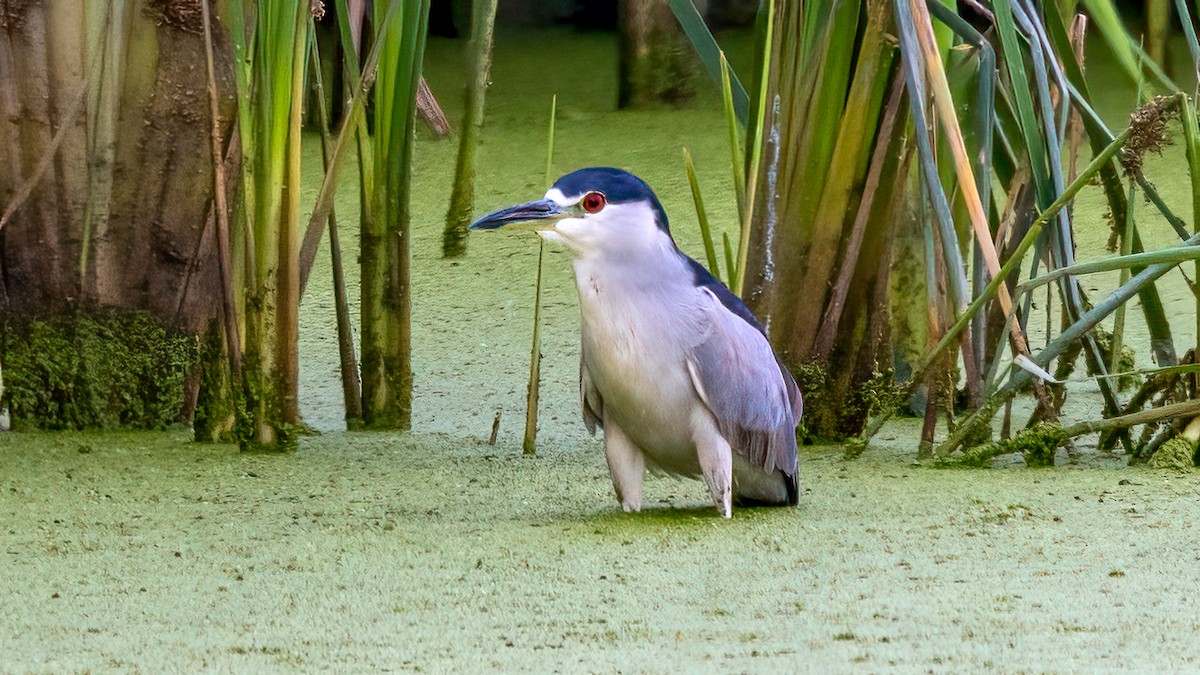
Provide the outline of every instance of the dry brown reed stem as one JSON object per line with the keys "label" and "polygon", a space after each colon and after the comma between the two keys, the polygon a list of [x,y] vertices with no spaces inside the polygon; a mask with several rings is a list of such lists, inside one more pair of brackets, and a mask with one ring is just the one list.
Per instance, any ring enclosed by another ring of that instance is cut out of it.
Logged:
{"label": "dry brown reed stem", "polygon": [[224,146],[221,133],[211,22],[210,0],[201,0],[207,75],[207,85],[211,123],[210,134],[213,168],[214,195],[212,208],[217,229],[217,240],[219,271],[221,280],[223,324],[230,361],[231,375],[234,388],[243,387],[242,351],[232,276],[232,256],[230,244],[225,168]]}

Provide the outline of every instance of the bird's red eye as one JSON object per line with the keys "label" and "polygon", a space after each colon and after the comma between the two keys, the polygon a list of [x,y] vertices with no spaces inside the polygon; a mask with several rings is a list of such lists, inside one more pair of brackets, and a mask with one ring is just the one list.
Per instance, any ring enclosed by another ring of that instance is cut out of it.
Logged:
{"label": "bird's red eye", "polygon": [[596,213],[602,210],[606,204],[606,200],[603,194],[596,192],[589,192],[582,198],[581,203],[582,208],[588,213]]}

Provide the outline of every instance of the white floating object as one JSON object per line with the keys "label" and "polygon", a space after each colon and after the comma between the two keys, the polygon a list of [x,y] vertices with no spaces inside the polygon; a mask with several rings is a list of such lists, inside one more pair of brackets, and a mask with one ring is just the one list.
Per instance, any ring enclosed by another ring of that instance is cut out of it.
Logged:
{"label": "white floating object", "polygon": [[1015,365],[1016,365],[1043,381],[1055,384],[1063,384],[1058,380],[1026,356],[1022,354],[1016,356]]}

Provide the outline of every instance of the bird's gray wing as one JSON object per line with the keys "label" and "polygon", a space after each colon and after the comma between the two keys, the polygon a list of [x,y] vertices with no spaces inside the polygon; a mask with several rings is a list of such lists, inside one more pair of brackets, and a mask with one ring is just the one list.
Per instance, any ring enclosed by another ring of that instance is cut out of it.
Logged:
{"label": "bird's gray wing", "polygon": [[767,470],[779,469],[789,476],[796,475],[797,459],[795,427],[802,410],[800,394],[790,374],[779,362],[763,333],[745,320],[727,309],[709,289],[702,289],[709,297],[702,307],[703,338],[687,354],[687,367],[697,393],[716,419],[720,430],[734,451],[755,465]]}
{"label": "bird's gray wing", "polygon": [[602,428],[603,400],[593,383],[587,367],[587,355],[585,350],[581,348],[580,367],[580,398],[583,418],[588,431],[594,436],[597,428]]}

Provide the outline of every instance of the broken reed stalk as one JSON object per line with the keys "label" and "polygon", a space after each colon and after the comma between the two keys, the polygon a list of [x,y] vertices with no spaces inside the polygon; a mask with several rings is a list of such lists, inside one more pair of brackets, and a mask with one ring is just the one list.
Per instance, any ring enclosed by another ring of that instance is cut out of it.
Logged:
{"label": "broken reed stalk", "polygon": [[[545,240],[539,237],[539,244],[534,308],[533,329],[531,339],[530,371],[527,389],[526,416],[523,440],[523,453],[527,455],[536,455],[536,442],[538,423],[538,408],[540,397],[540,361],[541,357],[540,344],[541,302],[543,277]],[[553,95],[548,128],[547,151],[544,184],[550,185],[554,149],[555,129],[557,105],[557,95]]]}
{"label": "broken reed stalk", "polygon": [[[344,268],[335,209],[330,207],[328,219],[331,263],[333,275],[335,309],[340,371],[347,428],[361,426],[363,415],[361,382],[349,311]],[[322,64],[314,24],[310,40],[312,67],[315,75],[314,82],[319,104],[318,109],[322,142],[323,169],[329,172],[333,141],[331,137],[327,108],[328,104],[324,86]]]}
{"label": "broken reed stalk", "polygon": [[[1128,181],[1128,190],[1126,216],[1124,226],[1120,240],[1120,255],[1123,257],[1131,254],[1133,228],[1137,189],[1135,179],[1131,177]],[[1123,304],[1115,310],[1113,327],[1111,335],[1111,362],[1109,366],[1109,372],[1115,372],[1121,370],[1119,364],[1125,329],[1126,308]],[[1130,269],[1122,266],[1119,273],[1119,287],[1127,283],[1130,277]]]}
{"label": "broken reed stalk", "polygon": [[225,161],[220,126],[219,108],[212,34],[210,0],[202,0],[201,4],[204,27],[205,50],[209,107],[211,121],[210,134],[213,168],[214,195],[213,204],[217,233],[218,258],[222,297],[223,324],[230,365],[233,391],[238,392],[243,385],[242,352],[240,333],[232,277],[232,259],[226,190]]}
{"label": "broken reed stalk", "polygon": [[1138,425],[1158,422],[1166,420],[1200,416],[1200,400],[1194,399],[1187,401],[1148,409],[1125,415],[1109,418],[1080,422],[1062,427],[1062,433],[1065,440],[1089,433],[1105,432],[1132,427]]}
{"label": "broken reed stalk", "polygon": [[530,372],[527,388],[527,404],[525,426],[522,446],[524,455],[535,455],[538,424],[538,406],[540,398],[540,319],[544,253],[545,243],[539,236],[539,244],[535,290],[533,329],[531,339]]}
{"label": "broken reed stalk", "polygon": [[488,441],[487,442],[489,446],[494,446],[496,443],[501,421],[502,411],[498,409],[494,416]]}

